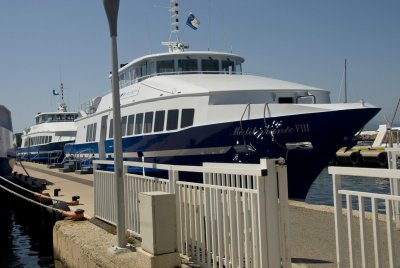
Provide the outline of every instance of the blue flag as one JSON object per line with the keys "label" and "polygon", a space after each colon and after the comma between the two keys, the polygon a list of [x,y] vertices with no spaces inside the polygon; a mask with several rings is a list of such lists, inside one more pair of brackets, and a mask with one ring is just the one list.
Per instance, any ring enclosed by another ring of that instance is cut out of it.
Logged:
{"label": "blue flag", "polygon": [[200,21],[195,17],[193,13],[190,13],[187,20],[186,24],[190,27],[195,30],[197,30],[200,24]]}
{"label": "blue flag", "polygon": [[53,89],[52,92],[54,96],[59,95],[59,91],[58,93],[57,91]]}

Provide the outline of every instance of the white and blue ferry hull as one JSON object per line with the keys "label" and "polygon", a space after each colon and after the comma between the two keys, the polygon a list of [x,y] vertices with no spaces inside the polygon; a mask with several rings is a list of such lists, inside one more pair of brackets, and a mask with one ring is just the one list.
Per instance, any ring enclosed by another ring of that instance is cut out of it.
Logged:
{"label": "white and blue ferry hull", "polygon": [[[282,157],[286,159],[288,167],[289,193],[290,198],[304,199],[311,185],[321,171],[328,163],[334,154],[340,147],[348,145],[352,140],[353,135],[363,127],[380,109],[372,107],[373,108],[339,110],[322,112],[299,114],[287,116],[279,116],[271,118],[253,119],[244,121],[228,122],[192,127],[174,132],[127,137],[123,137],[123,152],[125,160],[140,161],[142,154],[146,162],[187,165],[200,165],[204,162],[226,162],[259,163],[260,158],[269,157]],[[66,155],[87,150],[92,151],[95,156],[99,155],[98,142],[76,144],[72,143],[65,145],[65,151]],[[113,156],[113,139],[105,140],[106,157],[111,160]]]}
{"label": "white and blue ferry hull", "polygon": [[4,176],[9,175],[12,171],[13,165],[15,161],[15,149],[13,143],[13,135],[11,117],[11,113],[7,108],[0,104],[0,176]]}

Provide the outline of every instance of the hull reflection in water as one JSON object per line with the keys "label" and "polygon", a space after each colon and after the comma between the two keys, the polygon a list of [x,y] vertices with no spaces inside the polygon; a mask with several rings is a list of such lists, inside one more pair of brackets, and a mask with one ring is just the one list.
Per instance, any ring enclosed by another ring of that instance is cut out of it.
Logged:
{"label": "hull reflection in water", "polygon": [[3,205],[2,216],[0,223],[0,267],[54,267],[52,243],[52,225],[42,222],[41,212],[40,208],[31,205],[24,201],[19,200],[9,194],[4,192],[4,190],[0,190],[0,200]]}

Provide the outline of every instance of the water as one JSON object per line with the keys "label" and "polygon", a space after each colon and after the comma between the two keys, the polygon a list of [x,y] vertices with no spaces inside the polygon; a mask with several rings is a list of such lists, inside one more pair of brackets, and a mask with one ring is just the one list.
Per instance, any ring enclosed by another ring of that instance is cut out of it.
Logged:
{"label": "water", "polygon": [[[0,267],[54,267],[53,259],[51,226],[44,227],[40,221],[38,215],[40,209],[33,207],[25,202],[16,199],[0,190],[0,200],[2,204],[2,216],[0,220]],[[306,203],[333,206],[332,182],[332,178],[325,168],[312,186],[306,199]],[[342,184],[344,189],[364,191],[372,191],[385,194],[389,194],[389,181],[347,176],[342,177]],[[371,210],[370,202],[366,201],[366,210]],[[358,209],[357,201],[353,199],[353,208]],[[378,206],[382,212],[384,209],[384,204],[380,203]]]}
{"label": "water", "polygon": [[[325,168],[313,184],[310,189],[306,198],[306,202],[311,204],[326,205],[333,206],[333,195],[332,176],[328,172],[327,168]],[[382,194],[390,194],[390,183],[388,179],[381,179],[371,178],[352,176],[342,176],[342,189],[349,190],[368,192],[372,192]],[[385,206],[384,201],[378,199],[378,212],[385,212]],[[369,198],[365,200],[365,207],[366,211],[371,211],[371,202]],[[352,204],[353,209],[358,209],[358,200],[353,197]],[[343,207],[346,207],[345,197],[342,198],[343,203]]]}
{"label": "water", "polygon": [[19,200],[0,189],[0,200],[2,204],[2,209],[0,223],[0,267],[54,267],[52,243],[52,228],[41,221],[41,210],[24,201]]}

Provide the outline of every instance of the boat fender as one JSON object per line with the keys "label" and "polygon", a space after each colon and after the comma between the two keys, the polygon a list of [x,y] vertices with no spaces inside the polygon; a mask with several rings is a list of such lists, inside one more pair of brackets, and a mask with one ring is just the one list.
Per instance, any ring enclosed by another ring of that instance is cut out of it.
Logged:
{"label": "boat fender", "polygon": [[378,162],[381,167],[386,167],[388,164],[388,159],[387,154],[386,152],[382,152],[378,154]]}
{"label": "boat fender", "polygon": [[355,151],[350,154],[350,160],[353,166],[359,166],[361,164],[362,160],[362,159],[361,155],[359,151]]}

